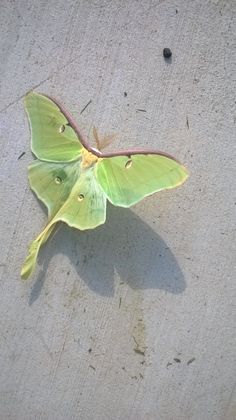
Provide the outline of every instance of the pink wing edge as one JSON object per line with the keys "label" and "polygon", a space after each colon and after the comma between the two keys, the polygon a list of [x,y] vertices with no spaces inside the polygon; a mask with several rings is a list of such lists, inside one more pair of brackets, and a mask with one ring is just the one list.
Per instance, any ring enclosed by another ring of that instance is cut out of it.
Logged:
{"label": "pink wing edge", "polygon": [[52,97],[48,95],[41,94],[46,97],[50,100],[55,103],[55,104],[66,118],[68,120],[69,124],[77,134],[79,140],[86,149],[98,157],[102,158],[106,158],[118,156],[125,156],[130,157],[133,155],[141,154],[144,155],[150,155],[150,154],[163,156],[173,160],[183,166],[181,162],[171,155],[167,153],[158,150],[150,149],[130,149],[114,152],[102,152],[90,146],[87,138],[81,131],[71,114],[65,109],[63,105]]}

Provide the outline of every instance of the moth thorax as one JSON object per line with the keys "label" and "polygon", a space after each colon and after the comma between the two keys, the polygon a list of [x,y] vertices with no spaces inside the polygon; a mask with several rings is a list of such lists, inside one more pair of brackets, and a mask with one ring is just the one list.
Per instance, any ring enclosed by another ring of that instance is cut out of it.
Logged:
{"label": "moth thorax", "polygon": [[82,166],[83,168],[87,168],[93,165],[97,162],[99,158],[96,155],[85,149],[83,149],[82,154]]}

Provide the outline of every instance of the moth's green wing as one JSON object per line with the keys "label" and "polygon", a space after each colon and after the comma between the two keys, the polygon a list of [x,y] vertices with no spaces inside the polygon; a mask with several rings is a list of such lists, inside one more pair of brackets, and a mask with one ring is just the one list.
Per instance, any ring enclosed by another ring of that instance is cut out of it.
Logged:
{"label": "moth's green wing", "polygon": [[129,207],[141,200],[145,197],[160,190],[173,188],[183,183],[188,175],[186,168],[178,162],[172,158],[163,154],[134,154],[130,156],[116,156],[104,158],[98,162],[96,169],[96,176],[98,181],[110,202],[116,206]]}
{"label": "moth's green wing", "polygon": [[[58,221],[62,221],[73,227],[81,230],[92,229],[104,223],[106,218],[106,196],[97,181],[94,175],[94,167],[81,171],[68,196],[58,210],[49,221],[45,228],[40,234],[30,245],[28,255],[22,267],[21,276],[23,279],[27,279],[35,268],[38,253],[41,246],[48,238]],[[49,190],[43,197],[42,202],[43,200],[50,210],[51,208],[51,190]],[[63,191],[63,184],[58,184],[58,186]],[[42,192],[41,189],[37,189],[39,194]],[[61,195],[58,195],[58,203],[60,200]],[[69,191],[69,186],[66,190]]]}
{"label": "moth's green wing", "polygon": [[32,151],[39,159],[52,162],[71,161],[76,159],[80,156],[82,145],[75,130],[70,126],[66,117],[59,108],[52,100],[45,96],[34,92],[31,92],[24,97],[25,108],[29,119],[31,130],[31,147]]}
{"label": "moth's green wing", "polygon": [[80,165],[78,161],[64,164],[64,163],[45,162],[37,160],[34,160],[30,165],[28,169],[28,173],[31,189],[35,192],[37,197],[47,206],[49,218],[53,217],[65,202],[70,194],[73,187],[80,174]]}
{"label": "moth's green wing", "polygon": [[68,199],[55,216],[55,221],[62,221],[73,227],[81,230],[92,229],[104,223],[106,218],[106,196],[96,179],[94,175],[94,168],[92,167],[82,171],[78,180],[75,184]]}
{"label": "moth's green wing", "polygon": [[49,215],[49,222],[35,240],[30,244],[29,253],[22,267],[21,275],[25,280],[31,274],[35,266],[38,253],[41,246],[48,238],[59,221],[63,221],[69,225],[82,230],[91,229],[105,222],[106,214],[106,196],[95,177],[93,166],[82,165],[82,157],[85,145],[79,137],[78,131],[71,119],[59,106],[46,96],[31,92],[25,98],[25,107],[28,115],[31,128],[31,137],[32,151],[39,158],[29,166],[29,179],[31,187],[41,201],[47,206]]}

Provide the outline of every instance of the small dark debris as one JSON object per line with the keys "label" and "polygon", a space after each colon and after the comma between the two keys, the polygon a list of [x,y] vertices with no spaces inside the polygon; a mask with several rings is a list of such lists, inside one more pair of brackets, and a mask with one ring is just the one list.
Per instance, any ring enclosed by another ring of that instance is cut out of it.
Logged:
{"label": "small dark debris", "polygon": [[136,109],[137,112],[148,112],[144,109]]}
{"label": "small dark debris", "polygon": [[91,98],[89,101],[84,107],[81,111],[80,113],[81,115],[92,102]]}
{"label": "small dark debris", "polygon": [[70,273],[70,269],[68,272],[67,270],[67,275],[71,274]]}
{"label": "small dark debris", "polygon": [[140,350],[139,348],[136,348],[134,349],[135,353],[145,356],[143,355],[145,355],[145,351]]}
{"label": "small dark debris", "polygon": [[171,361],[170,363],[169,361],[166,366],[167,368],[172,365]]}
{"label": "small dark debris", "polygon": [[88,366],[94,370],[96,370],[96,368],[94,366],[90,365]]}
{"label": "small dark debris", "polygon": [[138,343],[135,337],[136,336],[132,336],[133,339],[137,347],[138,347]]}
{"label": "small dark debris", "polygon": [[189,365],[195,361],[196,360],[195,357],[192,357],[192,358],[188,360],[187,365]]}
{"label": "small dark debris", "polygon": [[186,116],[186,125],[189,130],[189,123],[188,116]]}
{"label": "small dark debris", "polygon": [[119,301],[119,309],[121,306],[122,298],[120,296]]}
{"label": "small dark debris", "polygon": [[18,160],[20,160],[26,153],[27,152],[22,152],[17,159]]}
{"label": "small dark debris", "polygon": [[172,56],[172,52],[171,52],[170,48],[164,48],[163,50],[163,54],[164,58],[168,58],[167,59],[171,57]]}
{"label": "small dark debris", "polygon": [[178,358],[174,358],[173,360],[177,363],[181,363],[181,360]]}
{"label": "small dark debris", "polygon": [[127,92],[125,90],[124,95],[124,97],[127,97]]}
{"label": "small dark debris", "polygon": [[178,14],[178,10],[176,8],[176,14]]}
{"label": "small dark debris", "polygon": [[90,354],[92,352],[92,348],[89,348],[88,351]]}

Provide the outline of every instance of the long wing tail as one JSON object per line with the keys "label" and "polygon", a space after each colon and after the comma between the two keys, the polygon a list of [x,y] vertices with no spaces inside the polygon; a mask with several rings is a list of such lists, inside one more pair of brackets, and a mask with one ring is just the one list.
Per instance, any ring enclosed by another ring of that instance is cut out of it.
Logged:
{"label": "long wing tail", "polygon": [[38,254],[40,248],[47,240],[56,227],[56,223],[52,221],[48,223],[44,229],[38,236],[30,245],[28,254],[23,264],[21,272],[21,278],[25,280],[31,275],[35,268],[35,266]]}

